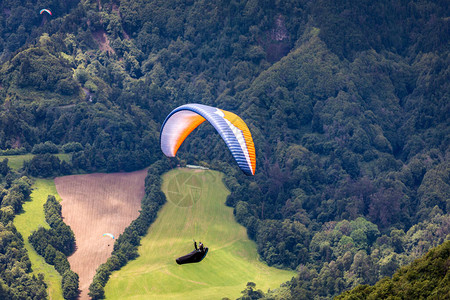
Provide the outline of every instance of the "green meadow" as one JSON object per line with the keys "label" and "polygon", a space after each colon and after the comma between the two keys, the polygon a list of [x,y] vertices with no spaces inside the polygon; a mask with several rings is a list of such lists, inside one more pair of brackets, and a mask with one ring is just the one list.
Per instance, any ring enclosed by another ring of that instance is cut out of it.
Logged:
{"label": "green meadow", "polygon": [[[130,262],[120,270],[113,273],[105,288],[106,299],[221,299],[225,297],[236,299],[249,281],[256,283],[256,288],[265,292],[269,289],[276,289],[282,283],[290,280],[294,272],[269,267],[259,260],[255,243],[248,239],[245,228],[236,222],[233,215],[233,209],[224,205],[228,192],[222,181],[222,174],[215,171],[180,169],[171,171],[164,175],[163,189],[168,201],[161,209],[156,220],[151,226],[147,235],[142,239],[138,258]],[[209,249],[208,254],[202,262],[194,264],[177,265],[175,259],[194,250],[193,239],[203,242]]]}
{"label": "green meadow", "polygon": [[[34,154],[25,154],[21,155],[4,155],[0,156],[0,161],[3,161],[6,157],[8,160],[8,166],[15,170],[18,170],[23,167],[24,161],[29,160],[31,160],[34,156]],[[68,154],[63,153],[59,154],[54,154],[61,160],[63,160],[69,162],[71,159],[71,154]]]}
{"label": "green meadow", "polygon": [[54,195],[59,201],[61,200],[58,195],[55,187],[53,179],[36,179],[31,196],[31,200],[24,203],[23,208],[23,212],[16,216],[14,220],[14,225],[21,234],[24,240],[25,246],[28,252],[34,274],[43,273],[48,287],[49,299],[63,299],[61,284],[61,277],[54,267],[46,263],[43,257],[37,254],[32,245],[28,242],[28,238],[34,230],[36,230],[41,226],[46,228],[50,228],[45,219],[43,206],[47,199],[48,195]]}

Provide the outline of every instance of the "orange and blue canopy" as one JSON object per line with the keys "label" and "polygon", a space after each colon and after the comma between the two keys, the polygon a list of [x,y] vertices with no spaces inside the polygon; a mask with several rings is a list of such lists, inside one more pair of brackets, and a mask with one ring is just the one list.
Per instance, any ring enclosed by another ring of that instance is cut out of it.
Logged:
{"label": "orange and blue canopy", "polygon": [[234,113],[217,108],[200,104],[187,104],[174,109],[166,118],[162,126],[160,136],[161,144],[161,148],[164,154],[169,157],[174,157],[182,143],[193,130],[206,120],[215,128],[225,142],[241,170],[247,175],[255,175],[256,161],[254,143],[248,127],[242,119]]}

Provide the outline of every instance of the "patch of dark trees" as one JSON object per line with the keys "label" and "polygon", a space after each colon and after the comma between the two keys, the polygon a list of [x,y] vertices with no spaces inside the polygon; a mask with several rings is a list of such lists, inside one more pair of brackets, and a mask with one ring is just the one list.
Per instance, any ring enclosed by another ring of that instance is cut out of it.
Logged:
{"label": "patch of dark trees", "polygon": [[31,160],[24,162],[24,168],[26,173],[34,177],[39,177],[46,178],[54,176],[58,176],[71,174],[72,170],[71,164],[63,160],[61,160],[56,156],[49,153],[43,154],[38,154],[34,156]]}
{"label": "patch of dark trees", "polygon": [[63,222],[61,212],[61,206],[53,195],[49,195],[44,207],[45,216],[46,222],[50,225],[50,229],[41,227],[29,236],[29,240],[38,254],[42,256],[48,264],[53,265],[58,273],[62,275],[62,281],[63,297],[66,299],[77,299],[79,292],[79,284],[78,275],[70,269],[70,265],[68,261],[67,257],[75,251],[75,237],[73,232],[70,227]]}
{"label": "patch of dark trees", "polygon": [[23,177],[11,170],[8,165],[8,160],[4,159],[0,164],[0,234],[1,238],[0,247],[0,299],[47,299],[47,286],[41,273],[36,276],[32,273],[31,263],[21,235],[14,226],[13,221],[16,214],[22,210],[22,206],[25,201],[29,201],[29,197],[31,193],[31,182],[27,177]]}

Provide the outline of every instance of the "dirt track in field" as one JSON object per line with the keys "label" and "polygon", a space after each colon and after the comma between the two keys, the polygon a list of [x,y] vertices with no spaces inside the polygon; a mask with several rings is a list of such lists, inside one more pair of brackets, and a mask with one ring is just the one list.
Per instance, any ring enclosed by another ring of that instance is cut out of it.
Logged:
{"label": "dirt track in field", "polygon": [[147,170],[128,173],[123,173],[76,175],[60,177],[55,178],[56,189],[62,200],[62,213],[65,223],[71,227],[75,235],[77,250],[68,258],[72,270],[78,274],[81,292],[80,299],[89,299],[88,290],[97,268],[107,260],[113,250],[114,240],[108,236],[103,236],[104,233],[112,233],[116,239],[132,221],[138,217],[142,199],[145,193],[144,184]]}

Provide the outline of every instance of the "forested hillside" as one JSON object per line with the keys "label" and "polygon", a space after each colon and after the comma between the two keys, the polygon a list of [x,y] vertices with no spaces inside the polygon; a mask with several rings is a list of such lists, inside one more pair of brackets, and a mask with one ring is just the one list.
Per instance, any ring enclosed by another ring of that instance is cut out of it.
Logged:
{"label": "forested hillside", "polygon": [[450,296],[450,279],[449,275],[450,251],[450,241],[446,241],[443,245],[437,247],[429,252],[422,258],[415,260],[412,264],[397,271],[392,278],[386,278],[379,282],[373,286],[360,286],[336,298],[337,300],[354,299],[386,299],[389,297],[396,297],[412,299],[448,299]]}
{"label": "forested hillside", "polygon": [[[21,172],[25,175],[45,177],[80,172],[138,170],[164,158],[159,148],[159,129],[166,115],[178,105],[194,102],[215,106],[237,113],[250,127],[255,143],[257,161],[255,177],[247,177],[239,171],[226,147],[212,127],[204,124],[186,140],[177,154],[181,162],[204,164],[227,173],[225,181],[231,192],[226,204],[234,207],[237,220],[247,228],[249,236],[256,241],[261,258],[270,265],[297,270],[299,275],[284,288],[285,298],[328,299],[360,284],[374,284],[450,238],[450,96],[450,12],[448,1],[417,0],[343,1],[189,0],[114,0],[55,1],[7,0],[0,2],[0,147],[2,154],[39,153]],[[2,209],[9,209],[8,190],[14,178],[1,172],[3,191],[0,198]],[[60,161],[50,153],[72,152],[71,164]],[[43,7],[50,9],[52,14],[38,14]]]}

